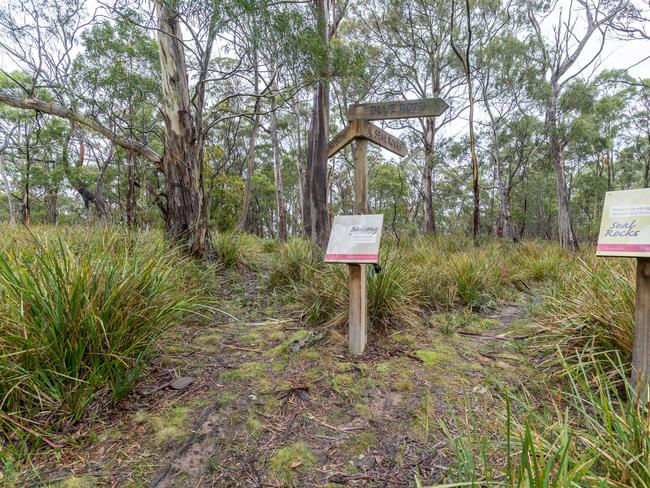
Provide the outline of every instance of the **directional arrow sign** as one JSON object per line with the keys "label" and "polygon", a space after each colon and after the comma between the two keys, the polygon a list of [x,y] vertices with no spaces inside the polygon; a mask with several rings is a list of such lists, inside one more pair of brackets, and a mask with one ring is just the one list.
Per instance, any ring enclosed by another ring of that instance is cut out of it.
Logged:
{"label": "directional arrow sign", "polygon": [[448,104],[443,100],[439,98],[431,98],[427,99],[410,100],[361,104],[353,104],[348,107],[348,121],[360,119],[373,120],[408,118],[432,117],[441,115],[448,107]]}
{"label": "directional arrow sign", "polygon": [[354,121],[346,126],[343,130],[336,134],[328,143],[328,158],[330,158],[346,146],[356,138],[361,136],[360,128],[362,127],[359,121]]}
{"label": "directional arrow sign", "polygon": [[366,122],[363,128],[365,129],[363,136],[372,142],[402,157],[406,157],[408,150],[405,143],[390,134],[372,123]]}
{"label": "directional arrow sign", "polygon": [[341,131],[334,136],[328,144],[328,159],[334,155],[355,139],[362,138],[366,139],[402,157],[406,156],[408,152],[406,144],[379,127],[365,120],[354,120]]}

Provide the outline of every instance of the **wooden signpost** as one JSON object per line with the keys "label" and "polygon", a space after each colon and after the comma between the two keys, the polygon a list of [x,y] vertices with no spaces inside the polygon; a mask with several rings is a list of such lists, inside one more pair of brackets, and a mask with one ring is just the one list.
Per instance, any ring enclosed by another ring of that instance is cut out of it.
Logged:
{"label": "wooden signpost", "polygon": [[631,384],[645,395],[646,389],[650,384],[650,189],[641,189],[610,192],[606,192],[597,247],[596,252],[597,256],[635,257],[637,261],[635,314]]}
{"label": "wooden signpost", "polygon": [[[369,121],[374,120],[408,118],[433,117],[441,115],[448,107],[447,103],[437,97],[432,99],[410,100],[361,104],[353,104],[348,107],[348,125],[331,139],[328,145],[328,157],[332,157],[350,143],[356,140],[354,155],[355,167],[355,201],[354,210],[357,218],[368,212],[367,173],[368,175],[367,148],[368,140],[402,157],[409,153],[406,144]],[[343,262],[348,264],[350,273],[349,286],[350,303],[349,320],[349,351],[353,354],[360,354],[364,352],[367,340],[367,322],[366,263],[377,263],[379,240],[376,241],[377,253],[373,260],[346,259],[338,260],[325,259],[329,262]],[[333,230],[328,247],[328,252],[336,235]],[[353,235],[349,232],[343,235]]]}
{"label": "wooden signpost", "polygon": [[366,139],[404,158],[409,153],[405,143],[379,127],[365,120],[358,119],[353,121],[333,137],[328,144],[328,158],[333,156],[354,140]]}
{"label": "wooden signpost", "polygon": [[375,103],[357,104],[353,104],[348,107],[348,121],[360,119],[367,120],[378,120],[391,119],[410,118],[433,117],[441,115],[448,107],[447,103],[443,100],[439,98],[428,98],[430,99],[409,100]]}

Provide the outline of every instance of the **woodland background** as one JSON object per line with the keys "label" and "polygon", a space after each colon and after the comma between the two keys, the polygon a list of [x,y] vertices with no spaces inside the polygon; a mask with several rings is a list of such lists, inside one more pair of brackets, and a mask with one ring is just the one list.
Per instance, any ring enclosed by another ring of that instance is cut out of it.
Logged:
{"label": "woodland background", "polygon": [[351,147],[327,161],[326,141],[346,124],[346,106],[351,103],[434,97],[446,99],[451,108],[440,118],[398,120],[382,124],[408,143],[410,154],[399,160],[370,145],[369,212],[383,214],[391,234],[444,233],[556,239],[567,249],[596,238],[604,192],[650,185],[650,86],[647,78],[631,76],[649,63],[641,51],[633,70],[601,70],[599,56],[607,43],[648,38],[644,2],[578,0],[567,2],[389,0],[385,1],[178,1],[97,3],[80,0],[65,2],[8,0],[0,10],[0,49],[4,65],[0,77],[1,219],[28,223],[114,222],[134,227],[165,225],[172,238],[197,232],[190,240],[193,251],[204,252],[206,229],[239,229],[265,237],[305,234],[323,245],[333,215],[353,212],[353,164]]}

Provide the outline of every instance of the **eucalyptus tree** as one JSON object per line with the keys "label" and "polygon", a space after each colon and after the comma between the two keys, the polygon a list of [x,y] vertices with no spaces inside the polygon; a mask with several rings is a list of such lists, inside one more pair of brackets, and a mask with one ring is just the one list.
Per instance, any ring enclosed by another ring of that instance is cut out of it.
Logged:
{"label": "eucalyptus tree", "polygon": [[[549,145],[549,157],[553,163],[555,171],[557,192],[558,234],[561,246],[570,250],[578,250],[578,244],[571,220],[564,154],[566,143],[560,122],[561,112],[560,99],[568,84],[595,62],[605,42],[607,26],[626,6],[627,1],[603,2],[599,0],[571,0],[566,11],[561,4],[553,3],[542,10],[543,17],[534,10],[536,4],[530,4],[528,15],[533,30],[532,34],[538,43],[540,71],[544,73],[547,88],[543,103],[545,111]],[[592,38],[600,41],[600,48],[594,56],[584,59],[583,53],[587,45]],[[548,17],[557,19],[552,22],[553,35],[549,37],[544,35],[541,24]]]}
{"label": "eucalyptus tree", "polygon": [[[538,73],[528,62],[528,55],[534,47],[518,38],[519,24],[512,21],[508,30],[488,40],[480,52],[477,77],[480,83],[482,104],[486,113],[489,138],[489,156],[493,162],[498,208],[495,233],[512,241],[517,240],[518,236],[512,219],[511,196],[514,185],[520,181],[519,174],[524,169],[527,159],[524,154],[538,149],[538,145],[526,145],[527,133],[518,133],[518,127],[527,129],[532,105],[529,92],[536,82]],[[515,147],[522,142],[523,146]]]}
{"label": "eucalyptus tree", "polygon": [[[156,43],[140,25],[144,20],[135,12],[128,12],[125,16],[117,18],[114,22],[103,21],[82,33],[83,52],[74,60],[72,71],[72,89],[89,109],[90,113],[105,125],[110,126],[118,121],[129,138],[146,144],[153,137],[156,126],[155,105],[160,96],[159,83],[159,63]],[[146,185],[142,179],[138,155],[133,150],[112,149],[115,164],[119,166],[125,161],[127,166],[125,204],[118,197],[118,203],[123,209],[123,219],[130,228],[137,224],[137,211],[138,189]],[[74,178],[69,165],[65,164],[69,181],[83,195],[94,197],[87,186],[80,186],[83,182]]]}
{"label": "eucalyptus tree", "polygon": [[[80,109],[76,95],[68,91],[69,69],[61,75],[58,63],[47,63],[53,83],[57,82],[56,90],[69,95],[49,100],[34,98],[34,90],[21,86],[12,91],[0,91],[0,102],[20,108],[39,111],[65,118],[105,137],[113,143],[137,154],[154,164],[164,177],[165,185],[161,206],[168,236],[194,254],[210,255],[213,249],[208,236],[208,197],[205,192],[202,167],[207,125],[203,117],[218,112],[218,101],[207,111],[208,86],[223,79],[224,73],[213,73],[210,62],[217,37],[227,23],[227,16],[239,15],[240,5],[211,1],[154,0],[153,17],[147,24],[155,33],[160,64],[160,86],[162,95],[159,109],[163,127],[159,143],[149,142],[145,144],[129,137],[122,124],[105,125],[86,110]],[[11,15],[16,11],[30,9],[19,2],[12,0],[1,16],[5,36],[0,47],[37,81],[44,77],[37,57],[48,51],[48,45],[53,44],[55,53],[60,51],[66,67],[72,65],[73,45],[87,17],[82,1],[67,2],[65,7],[60,2],[44,1],[26,15]],[[127,12],[130,5],[119,5],[108,13],[116,18]],[[20,41],[20,51],[12,48],[10,41]],[[66,15],[60,14],[63,8],[73,9]],[[49,37],[42,34],[54,32]],[[61,32],[59,38],[51,39]]]}
{"label": "eucalyptus tree", "polygon": [[454,63],[448,39],[450,30],[449,17],[451,5],[446,1],[436,2],[429,0],[395,0],[387,3],[378,1],[371,4],[371,8],[359,7],[358,12],[362,24],[358,32],[359,40],[369,39],[379,54],[373,62],[383,67],[383,71],[378,79],[374,88],[376,96],[383,98],[417,98],[440,97],[448,101],[452,108],[442,117],[437,119],[432,117],[414,120],[405,120],[390,124],[398,128],[406,128],[418,134],[419,145],[424,148],[424,163],[422,168],[421,189],[423,200],[423,231],[432,233],[436,231],[436,222],[433,197],[434,191],[433,184],[438,141],[436,135],[448,124],[458,117],[463,107],[452,102],[459,96],[458,89],[462,82],[462,74]]}
{"label": "eucalyptus tree", "polygon": [[8,149],[10,142],[10,138],[16,128],[14,126],[10,128],[3,126],[2,131],[5,135],[3,143],[0,146],[0,177],[1,177],[8,203],[9,224],[12,226],[16,224],[15,212],[12,200],[11,189],[4,160],[4,154]]}
{"label": "eucalyptus tree", "polygon": [[480,198],[479,165],[476,148],[475,123],[475,101],[476,95],[474,90],[472,57],[473,51],[472,40],[473,42],[472,11],[469,0],[465,0],[463,10],[465,21],[465,46],[459,46],[456,38],[454,19],[458,12],[454,1],[452,0],[450,12],[450,31],[449,40],[453,51],[461,65],[467,90],[468,110],[468,123],[469,145],[472,174],[473,209],[472,226],[472,232],[475,243],[480,238]]}
{"label": "eucalyptus tree", "polygon": [[312,111],[310,119],[310,126],[307,143],[307,161],[305,172],[306,189],[304,204],[310,212],[305,212],[305,230],[320,247],[325,247],[329,236],[330,224],[327,197],[327,145],[329,137],[330,82],[334,73],[333,67],[337,64],[336,53],[331,44],[346,13],[349,0],[344,0],[342,4],[337,4],[336,0],[313,0],[313,13],[316,34],[313,40],[312,75],[316,80],[313,93]]}

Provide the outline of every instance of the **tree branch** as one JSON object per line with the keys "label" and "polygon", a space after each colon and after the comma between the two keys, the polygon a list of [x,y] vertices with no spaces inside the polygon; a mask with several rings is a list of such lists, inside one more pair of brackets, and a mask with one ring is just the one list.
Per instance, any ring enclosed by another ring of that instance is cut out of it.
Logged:
{"label": "tree branch", "polygon": [[35,111],[45,113],[66,119],[80,124],[105,137],[117,145],[129,150],[136,152],[148,160],[157,164],[161,163],[162,157],[158,153],[146,145],[134,140],[117,135],[111,130],[101,124],[95,119],[80,112],[65,107],[56,103],[33,98],[23,98],[15,95],[5,90],[0,90],[0,102],[15,108]]}

